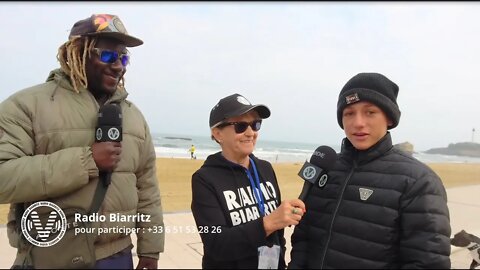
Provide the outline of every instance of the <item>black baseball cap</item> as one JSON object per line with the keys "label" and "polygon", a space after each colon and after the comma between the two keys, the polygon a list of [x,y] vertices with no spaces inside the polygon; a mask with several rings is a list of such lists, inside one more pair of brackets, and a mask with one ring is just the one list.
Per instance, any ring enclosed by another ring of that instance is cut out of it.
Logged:
{"label": "black baseball cap", "polygon": [[211,109],[209,123],[211,129],[217,126],[228,118],[242,115],[252,110],[257,111],[261,119],[265,119],[269,117],[271,113],[268,107],[264,105],[260,104],[256,105],[252,105],[245,97],[237,93],[218,100],[220,101]]}
{"label": "black baseball cap", "polygon": [[76,36],[90,36],[109,37],[114,38],[122,42],[128,47],[135,47],[143,44],[143,41],[139,39],[128,34],[126,29],[124,25],[118,16],[109,14],[94,14],[89,17],[85,19],[76,22],[73,26],[70,33],[69,37],[70,39]]}

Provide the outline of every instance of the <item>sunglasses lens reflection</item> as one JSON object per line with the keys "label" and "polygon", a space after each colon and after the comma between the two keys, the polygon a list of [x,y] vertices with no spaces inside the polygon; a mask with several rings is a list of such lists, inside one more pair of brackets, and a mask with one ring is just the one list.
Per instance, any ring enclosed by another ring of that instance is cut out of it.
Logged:
{"label": "sunglasses lens reflection", "polygon": [[256,131],[260,130],[261,126],[261,122],[262,124],[261,120],[257,120],[259,121],[254,121],[251,126],[254,131]]}
{"label": "sunglasses lens reflection", "polygon": [[248,127],[249,124],[245,122],[239,122],[234,125],[235,131],[237,133],[241,133],[245,132]]}
{"label": "sunglasses lens reflection", "polygon": [[101,50],[100,58],[102,62],[108,63],[112,63],[116,61],[118,57],[118,54],[116,52],[104,50],[102,52]]}
{"label": "sunglasses lens reflection", "polygon": [[121,59],[122,64],[123,66],[127,66],[129,62],[129,56],[127,55],[123,55]]}
{"label": "sunglasses lens reflection", "polygon": [[256,120],[251,123],[243,122],[238,122],[234,124],[235,132],[238,133],[242,133],[246,131],[249,125],[251,127],[253,131],[257,131],[260,129],[261,125],[261,120]]}
{"label": "sunglasses lens reflection", "polygon": [[[100,53],[100,59],[102,62],[111,64],[117,61],[119,57],[118,53],[116,51],[106,50],[101,50]],[[129,61],[129,55],[124,54],[124,55],[121,56],[121,62],[123,66],[124,66],[128,65]]]}

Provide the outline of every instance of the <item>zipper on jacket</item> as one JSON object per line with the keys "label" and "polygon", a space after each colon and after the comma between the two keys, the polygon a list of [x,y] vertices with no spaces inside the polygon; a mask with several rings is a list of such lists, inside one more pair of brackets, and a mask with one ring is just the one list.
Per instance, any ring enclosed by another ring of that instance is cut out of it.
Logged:
{"label": "zipper on jacket", "polygon": [[356,160],[353,161],[353,166],[343,185],[339,200],[338,201],[334,212],[332,218],[328,234],[328,236],[321,261],[320,269],[323,269],[326,255],[331,237],[333,227],[336,216],[339,209],[339,207],[343,199],[343,196],[347,185],[354,172],[354,171],[357,166]]}

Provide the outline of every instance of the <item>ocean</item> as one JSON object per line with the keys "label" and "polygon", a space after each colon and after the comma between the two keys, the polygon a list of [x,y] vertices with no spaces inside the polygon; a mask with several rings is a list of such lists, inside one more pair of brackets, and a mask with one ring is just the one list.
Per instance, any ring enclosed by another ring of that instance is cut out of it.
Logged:
{"label": "ocean", "polygon": [[[178,158],[190,159],[190,154],[189,150],[192,144],[196,149],[195,154],[197,159],[206,159],[208,156],[221,150],[219,145],[209,137],[205,136],[191,136],[168,134],[160,134],[152,133],[153,140],[157,157]],[[303,162],[310,159],[313,152],[320,145],[309,143],[270,141],[262,139],[258,140],[254,152],[255,156],[273,163],[288,162]],[[480,158],[431,154],[420,152],[412,154],[414,157],[425,163],[480,163]],[[340,145],[328,145],[338,152],[340,152]]]}

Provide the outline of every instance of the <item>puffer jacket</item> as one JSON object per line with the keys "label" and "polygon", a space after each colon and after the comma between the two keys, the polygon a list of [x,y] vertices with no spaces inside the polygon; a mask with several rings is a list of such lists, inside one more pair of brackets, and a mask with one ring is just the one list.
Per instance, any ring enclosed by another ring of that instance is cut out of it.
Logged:
{"label": "puffer jacket", "polygon": [[450,268],[450,243],[449,239],[451,232],[446,192],[440,178],[428,167],[407,154],[393,147],[390,135],[388,132],[379,142],[366,151],[356,151],[348,139],[344,139],[340,156],[334,169],[328,173],[329,178],[323,188],[314,185],[306,200],[306,214],[294,231],[291,240],[292,245],[291,260],[288,269],[303,268],[328,269],[333,268],[366,268],[370,269],[387,268]]}
{"label": "puffer jacket", "polygon": [[[0,203],[11,203],[8,219],[8,237],[12,246],[18,248],[19,235],[15,231],[16,224],[13,203],[25,203],[25,207],[34,202],[42,200],[51,201],[63,209],[78,208],[89,210],[99,178],[99,172],[92,156],[91,146],[95,139],[94,135],[98,117],[99,105],[91,93],[85,88],[80,89],[80,93],[74,92],[67,76],[58,69],[51,72],[46,82],[20,91],[0,103],[0,147]],[[157,181],[155,165],[156,157],[149,128],[143,116],[137,107],[126,99],[128,93],[122,87],[106,103],[116,102],[120,104],[123,117],[123,134],[121,159],[111,177],[111,183],[98,213],[107,217],[106,222],[93,222],[95,228],[147,228],[138,233],[137,254],[158,258],[158,253],[164,250],[164,235],[160,233],[148,232],[148,227],[163,226],[163,219],[159,189]],[[96,259],[102,259],[118,252],[132,245],[131,236],[114,232],[97,235],[95,242]],[[150,222],[120,221],[110,222],[109,213],[118,213],[123,216],[132,216],[138,213],[150,216]]]}
{"label": "puffer jacket", "polygon": [[[260,211],[244,167],[225,159],[222,154],[219,152],[208,157],[202,167],[192,175],[192,212],[203,243],[204,255],[202,261],[202,268],[207,269],[213,268],[220,269],[257,269],[259,264],[258,247],[265,246],[279,245],[281,254],[278,263],[278,269],[285,269],[285,245],[284,230],[279,230],[266,237],[262,219],[260,215]],[[274,211],[279,205],[281,201],[281,196],[276,177],[270,162],[258,159],[251,154],[259,174],[261,190],[263,195],[266,215]]]}

